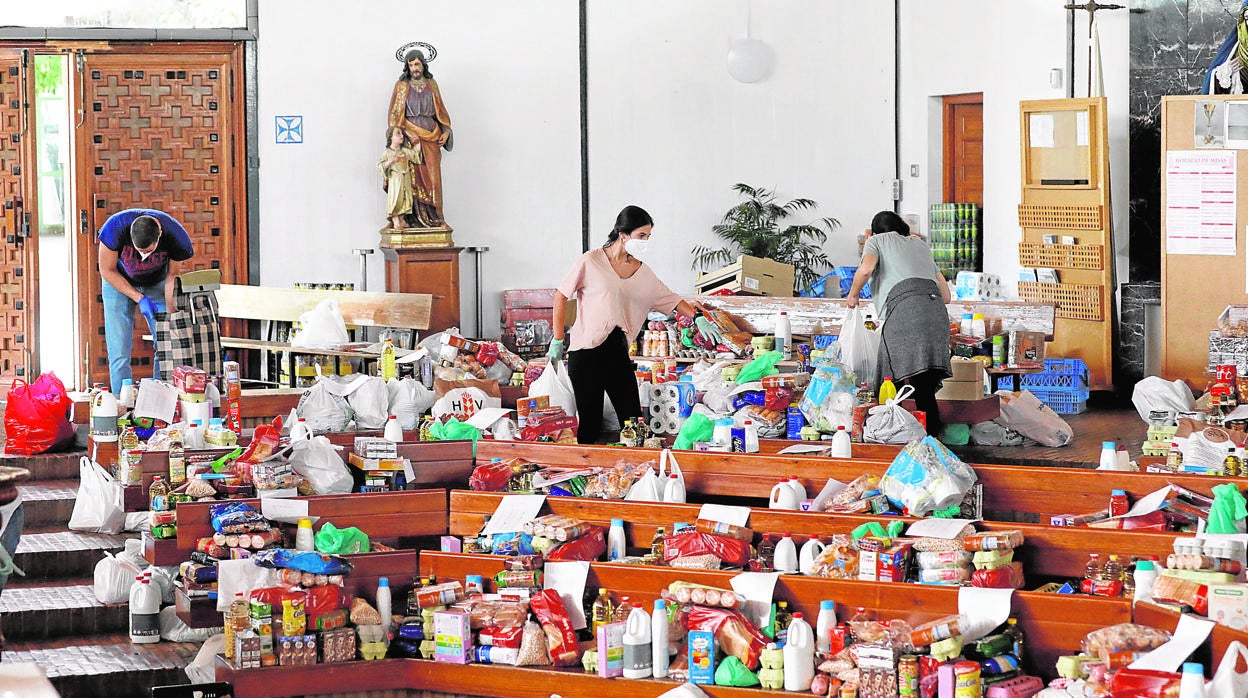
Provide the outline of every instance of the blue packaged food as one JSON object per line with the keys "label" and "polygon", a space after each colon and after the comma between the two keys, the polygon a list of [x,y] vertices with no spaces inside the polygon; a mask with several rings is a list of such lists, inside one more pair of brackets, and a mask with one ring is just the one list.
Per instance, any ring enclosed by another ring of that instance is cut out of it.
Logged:
{"label": "blue packaged food", "polygon": [[790,440],[801,440],[801,428],[806,424],[805,417],[799,408],[793,407],[789,407],[786,412],[787,419],[786,430],[786,438]]}

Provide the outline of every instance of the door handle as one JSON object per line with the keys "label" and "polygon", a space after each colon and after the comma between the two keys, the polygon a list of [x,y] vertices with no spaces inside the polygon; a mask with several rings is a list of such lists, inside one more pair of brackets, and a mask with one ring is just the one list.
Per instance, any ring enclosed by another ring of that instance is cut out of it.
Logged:
{"label": "door handle", "polygon": [[80,234],[86,235],[89,231],[89,226],[88,213],[87,209],[80,209]]}

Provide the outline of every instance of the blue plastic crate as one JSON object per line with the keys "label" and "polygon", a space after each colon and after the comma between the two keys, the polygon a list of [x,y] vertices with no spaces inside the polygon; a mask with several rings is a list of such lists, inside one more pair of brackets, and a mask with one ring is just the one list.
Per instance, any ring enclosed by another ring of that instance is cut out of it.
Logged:
{"label": "blue plastic crate", "polygon": [[1089,395],[1087,391],[1038,391],[1029,389],[1037,398],[1056,413],[1060,415],[1073,415],[1083,413],[1087,408],[1086,403]]}
{"label": "blue plastic crate", "polygon": [[[834,268],[832,275],[839,277],[840,287],[840,293],[842,298],[846,297],[852,285],[854,275],[858,268],[857,266],[840,266]],[[871,298],[871,290],[869,279],[859,294],[859,299],[867,299]]]}
{"label": "blue plastic crate", "polygon": [[799,297],[810,297],[823,298],[828,297],[826,292],[828,289],[827,285],[828,281],[836,277],[836,273],[832,272],[822,277],[813,283],[807,288],[799,291]]}
{"label": "blue plastic crate", "polygon": [[[1021,376],[1021,388],[1030,390],[1034,393],[1038,391],[1053,392],[1087,391],[1090,385],[1090,375],[1086,363],[1080,359],[1044,359],[1045,370],[1039,373]],[[998,382],[999,388],[1015,390],[1015,376],[1004,376]]]}

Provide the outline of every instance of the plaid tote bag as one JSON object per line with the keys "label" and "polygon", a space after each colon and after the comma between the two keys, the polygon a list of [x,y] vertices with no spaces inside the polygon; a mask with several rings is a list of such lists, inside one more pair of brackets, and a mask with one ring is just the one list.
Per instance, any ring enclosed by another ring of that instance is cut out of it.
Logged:
{"label": "plaid tote bag", "polygon": [[177,298],[178,309],[170,313],[157,313],[156,318],[156,350],[163,380],[171,381],[174,368],[180,366],[191,366],[200,368],[205,371],[210,379],[219,378],[223,372],[223,354],[221,346],[216,299],[213,291],[179,294]]}

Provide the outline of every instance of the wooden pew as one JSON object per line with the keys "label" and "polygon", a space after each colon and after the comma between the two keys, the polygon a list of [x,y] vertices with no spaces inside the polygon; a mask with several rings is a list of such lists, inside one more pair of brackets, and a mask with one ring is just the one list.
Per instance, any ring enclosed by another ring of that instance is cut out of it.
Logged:
{"label": "wooden pew", "polygon": [[[308,516],[319,517],[313,528],[318,529],[328,521],[340,528],[356,526],[373,539],[387,541],[401,541],[443,535],[447,529],[447,493],[441,489],[428,489],[364,494],[328,495],[294,498],[308,502]],[[187,559],[199,538],[213,536],[210,505],[221,502],[190,502],[177,504],[178,534],[176,539],[154,539],[146,532],[143,537],[145,557],[153,564],[164,566],[175,565]],[[259,499],[234,500],[245,502],[259,509],[262,503]]]}
{"label": "wooden pew", "polygon": [[[915,625],[958,612],[958,589],[925,585],[881,583],[782,575],[776,583],[774,599],[788,601],[793,611],[800,611],[813,619],[822,599],[836,600],[838,618],[849,618],[857,606],[865,607],[881,619],[899,618]],[[1084,636],[1096,629],[1129,621],[1131,617],[1130,600],[1093,597],[1074,597],[1034,592],[1015,592],[1011,607],[1026,635],[1028,651],[1027,669],[1042,676],[1052,677],[1057,656],[1077,652]],[[693,570],[596,562],[592,564],[587,588],[602,587],[646,605],[673,581],[687,581],[731,589],[730,580],[738,572]],[[462,579],[468,574],[482,574],[487,580],[504,567],[504,558],[497,556],[422,551],[420,558],[421,575],[436,574],[439,579]]]}
{"label": "wooden pew", "polygon": [[[1110,473],[1077,469],[1060,469],[984,464],[972,464],[983,487],[983,514],[985,519],[1047,524],[1052,514],[1093,512],[1107,508],[1111,489],[1123,489],[1135,500],[1171,483],[1208,495],[1214,485],[1229,481],[1248,488],[1248,478],[1226,478],[1192,475],[1114,472]],[[797,476],[812,496],[832,477],[845,483],[862,474],[882,475],[892,461],[867,458],[839,459],[820,457],[676,451],[676,456],[692,498],[731,497],[767,497],[779,476]],[[658,450],[574,445],[481,441],[476,454],[479,461],[520,457],[545,465],[590,466],[609,467],[621,462],[633,464],[659,460]]]}
{"label": "wooden pew", "polygon": [[[1042,582],[1082,577],[1089,552],[1118,554],[1124,557],[1155,555],[1163,559],[1171,552],[1174,533],[1140,532],[1087,528],[1069,528],[998,522],[983,522],[977,527],[984,530],[1021,530],[1027,542],[1015,553],[1015,559],[1023,563],[1029,587],[1034,588]],[[631,549],[648,549],[658,525],[670,532],[675,521],[693,523],[700,507],[695,504],[666,504],[566,497],[547,497],[544,512],[569,516],[607,527],[613,517],[623,519]],[[847,534],[862,524],[873,521],[886,522],[892,519],[885,517],[815,513],[754,508],[748,524],[758,533],[793,533],[799,545],[813,535],[825,539],[834,534]],[[457,536],[474,535],[482,528],[485,515],[493,513],[506,494],[455,490],[450,494],[450,534]],[[900,517],[909,524],[919,519]]]}

